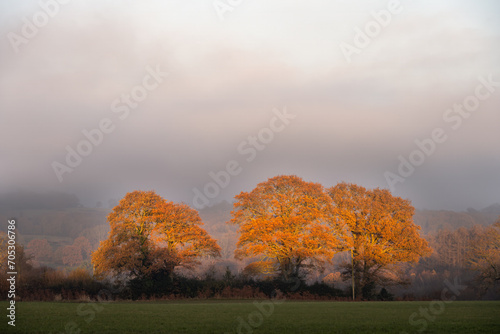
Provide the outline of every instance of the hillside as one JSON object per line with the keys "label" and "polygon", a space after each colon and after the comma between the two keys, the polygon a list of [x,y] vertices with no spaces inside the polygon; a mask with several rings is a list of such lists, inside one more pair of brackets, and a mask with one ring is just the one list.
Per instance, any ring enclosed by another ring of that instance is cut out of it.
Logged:
{"label": "hillside", "polygon": [[430,233],[434,233],[442,229],[447,229],[454,230],[462,227],[469,228],[475,225],[480,225],[485,226],[493,224],[497,220],[500,215],[500,204],[494,204],[481,210],[469,209],[465,212],[461,212],[438,210],[416,210],[414,220],[416,224],[422,227],[422,233],[425,235]]}

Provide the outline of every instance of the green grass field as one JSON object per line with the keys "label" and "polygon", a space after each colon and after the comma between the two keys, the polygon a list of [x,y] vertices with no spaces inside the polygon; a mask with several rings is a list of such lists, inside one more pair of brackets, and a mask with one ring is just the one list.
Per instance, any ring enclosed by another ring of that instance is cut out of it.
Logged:
{"label": "green grass field", "polygon": [[259,307],[252,301],[188,301],[184,302],[161,302],[79,303],[60,303],[29,302],[16,304],[16,327],[7,325],[7,302],[1,302],[0,306],[4,313],[0,333],[176,333],[361,333],[417,333],[425,327],[424,333],[500,333],[500,301],[490,302],[452,302],[447,305],[427,302],[287,302],[271,305],[269,301],[257,301]]}

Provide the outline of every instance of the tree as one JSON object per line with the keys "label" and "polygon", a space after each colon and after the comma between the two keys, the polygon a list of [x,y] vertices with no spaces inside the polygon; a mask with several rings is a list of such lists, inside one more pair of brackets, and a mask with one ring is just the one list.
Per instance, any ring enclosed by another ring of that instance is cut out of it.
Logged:
{"label": "tree", "polygon": [[91,249],[95,249],[98,248],[100,242],[106,239],[108,235],[109,229],[109,225],[107,224],[101,224],[103,225],[99,225],[84,229],[80,234],[80,236],[84,236],[89,241],[91,245]]}
{"label": "tree", "polygon": [[89,241],[86,237],[82,236],[80,236],[74,240],[73,245],[74,247],[78,248],[81,254],[83,260],[86,260],[91,255],[92,249],[91,245]]}
{"label": "tree", "polygon": [[[0,292],[3,296],[7,296],[10,286],[8,279],[11,276],[6,273],[11,272],[17,272],[17,276],[16,283],[20,290],[23,291],[32,268],[32,264],[31,257],[24,252],[24,247],[18,244],[13,245],[11,241],[9,245],[9,238],[7,233],[0,231]],[[12,262],[14,262],[14,269],[11,268]],[[15,296],[19,296],[19,291],[17,291]],[[11,263],[8,262],[10,259]]]}
{"label": "tree", "polygon": [[124,276],[129,279],[141,279],[160,273],[170,276],[176,266],[191,267],[197,263],[197,258],[204,256],[220,256],[220,249],[215,240],[210,237],[205,230],[200,227],[202,223],[197,211],[184,204],[177,204],[167,201],[152,191],[134,191],[126,195],[112,211],[108,216],[111,230],[107,239],[101,242],[99,247],[92,255],[92,262],[94,269],[94,273],[98,278],[106,275],[117,276]]}
{"label": "tree", "polygon": [[353,290],[356,296],[361,296],[366,299],[371,298],[376,284],[386,286],[390,284],[403,282],[398,274],[398,265],[407,262],[417,262],[419,258],[430,254],[431,250],[426,241],[419,234],[420,227],[413,223],[414,208],[409,201],[391,195],[390,191],[378,189],[369,190],[355,184],[341,183],[336,186],[328,189],[334,208],[335,221],[346,223],[350,232],[350,236],[347,240],[348,248],[351,252],[351,263],[343,263],[343,277],[353,281]]}
{"label": "tree", "polygon": [[330,262],[336,251],[342,247],[343,239],[343,232],[342,228],[331,223],[332,206],[328,196],[320,184],[304,181],[296,176],[277,176],[257,185],[255,189],[248,193],[243,192],[236,196],[237,201],[234,206],[230,223],[239,225],[240,236],[235,253],[236,259],[251,258],[261,258],[248,266],[247,270],[262,273],[277,274],[285,280],[301,276],[301,269],[321,265],[326,262]]}
{"label": "tree", "polygon": [[436,235],[430,239],[430,243],[435,252],[432,255],[433,260],[440,266],[446,268],[449,270],[459,270],[467,267],[471,254],[471,247],[474,248],[474,244],[480,242],[484,233],[484,228],[479,225],[475,225],[468,229],[461,227],[455,230],[442,229],[438,231]]}
{"label": "tree", "polygon": [[471,269],[475,270],[479,272],[478,278],[481,283],[481,287],[486,290],[490,287],[495,286],[500,280],[500,218],[492,225],[482,229],[480,233],[476,233],[475,237],[471,238],[469,247],[470,251],[469,256],[469,262]]}
{"label": "tree", "polygon": [[80,248],[74,245],[65,245],[67,246],[62,246],[62,261],[64,265],[75,266],[82,263],[83,262],[83,258],[82,253]]}
{"label": "tree", "polygon": [[30,256],[37,261],[46,261],[50,260],[53,254],[53,251],[47,239],[33,239],[27,244],[26,249],[26,254]]}

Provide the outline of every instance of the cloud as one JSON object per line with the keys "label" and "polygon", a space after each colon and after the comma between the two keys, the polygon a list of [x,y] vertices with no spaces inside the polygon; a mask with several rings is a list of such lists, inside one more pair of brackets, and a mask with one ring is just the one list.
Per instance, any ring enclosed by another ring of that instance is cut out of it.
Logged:
{"label": "cloud", "polygon": [[[490,25],[474,21],[458,5],[451,15],[429,5],[408,6],[380,35],[348,65],[337,46],[340,41],[353,39],[355,25],[362,27],[371,18],[370,11],[384,8],[385,2],[367,3],[358,12],[346,1],[302,5],[297,2],[272,3],[249,3],[235,9],[223,23],[209,5],[189,5],[178,2],[134,6],[128,10],[109,1],[99,5],[95,2],[69,4],[16,55],[5,40],[0,45],[0,127],[2,163],[0,185],[5,190],[20,188],[75,192],[88,204],[119,197],[135,189],[153,189],[172,200],[191,202],[193,187],[202,188],[210,179],[209,172],[222,170],[231,159],[241,162],[243,170],[220,195],[220,199],[229,199],[237,193],[275,175],[291,173],[329,185],[345,180],[371,187],[388,187],[382,174],[397,167],[398,155],[408,155],[415,147],[414,140],[427,137],[435,127],[444,127],[443,112],[473,92],[478,76],[492,74],[500,81],[500,69],[496,60],[500,55],[499,30]],[[450,139],[410,178],[395,193],[413,199],[421,207],[457,209],[472,205],[485,206],[499,201],[494,170],[499,168],[498,149],[498,91],[456,132],[449,132]],[[59,183],[51,166],[52,161],[64,162],[67,146],[74,148],[84,137],[81,131],[96,128],[102,118],[110,118],[116,127],[72,173],[65,174],[63,183]],[[248,164],[238,150],[238,145],[269,125],[273,109],[285,107],[298,117]],[[111,109],[111,102],[140,85],[147,72],[145,67],[158,65],[170,75],[123,121]],[[23,16],[37,11],[36,7],[8,10],[19,18],[0,25],[1,35],[19,30]]]}

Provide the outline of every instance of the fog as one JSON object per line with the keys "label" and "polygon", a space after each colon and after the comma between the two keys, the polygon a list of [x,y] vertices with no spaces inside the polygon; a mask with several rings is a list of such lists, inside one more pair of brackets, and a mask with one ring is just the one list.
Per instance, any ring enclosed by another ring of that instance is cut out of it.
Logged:
{"label": "fog", "polygon": [[[495,1],[444,1],[417,3],[402,0],[398,10],[364,48],[356,45],[357,31],[376,21],[373,12],[389,11],[386,1],[313,1],[243,2],[222,13],[209,1],[187,4],[182,1],[119,2],[115,1],[73,1],[52,8],[52,16],[28,35],[26,24],[44,12],[37,1],[0,3],[0,110],[0,192],[25,191],[75,193],[85,206],[123,197],[128,191],[153,189],[167,199],[196,206],[195,195],[201,193],[209,204],[231,199],[241,191],[247,191],[271,177],[282,174],[293,174],[330,187],[343,180],[369,187],[389,188],[395,195],[410,199],[417,208],[463,210],[469,207],[482,208],[500,201],[500,30],[500,5]],[[356,46],[356,52],[346,56],[344,45]]]}

